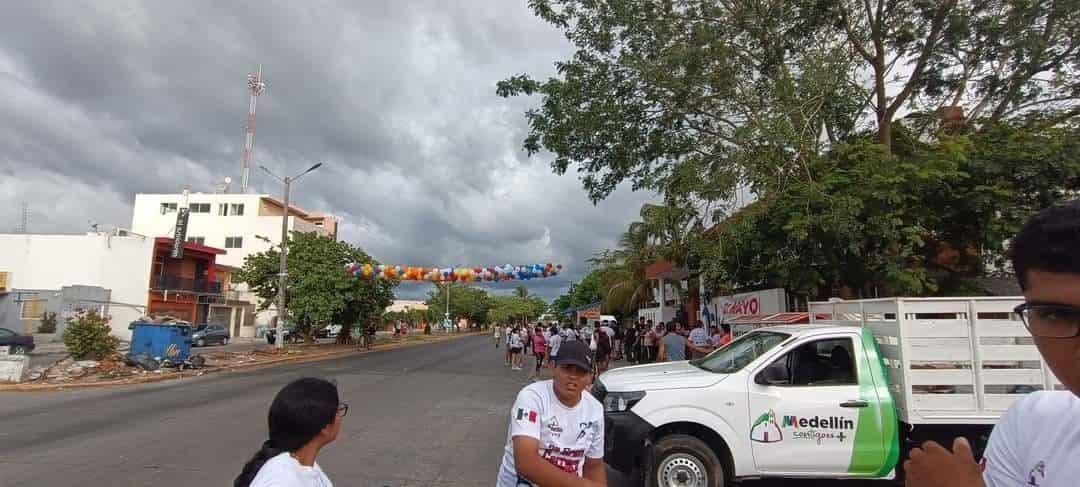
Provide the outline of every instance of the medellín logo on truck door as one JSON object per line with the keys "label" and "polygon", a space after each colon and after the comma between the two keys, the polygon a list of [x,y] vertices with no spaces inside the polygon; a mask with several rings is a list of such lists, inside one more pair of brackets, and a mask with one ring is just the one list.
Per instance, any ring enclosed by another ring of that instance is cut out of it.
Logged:
{"label": "medell\u00edn logo on truck door", "polygon": [[777,423],[775,414],[772,409],[767,412],[759,416],[753,425],[751,431],[751,440],[760,443],[775,443],[783,440],[783,434],[778,423]]}
{"label": "medell\u00edn logo on truck door", "polygon": [[840,416],[820,417],[822,416],[800,417],[792,415],[784,415],[779,423],[774,411],[770,410],[757,418],[751,430],[751,440],[760,443],[776,443],[784,440],[784,430],[788,430],[790,439],[797,440],[810,440],[820,444],[826,440],[836,440],[842,442],[850,438],[850,434],[844,432],[855,430],[856,423],[853,419]]}

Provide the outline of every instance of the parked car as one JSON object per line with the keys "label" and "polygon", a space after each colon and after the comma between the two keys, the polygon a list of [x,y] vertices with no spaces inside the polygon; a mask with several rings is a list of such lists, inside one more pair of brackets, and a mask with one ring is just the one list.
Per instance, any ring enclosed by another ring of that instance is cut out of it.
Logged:
{"label": "parked car", "polygon": [[[284,343],[295,343],[303,340],[302,336],[295,331],[295,327],[290,323],[286,322],[284,332]],[[265,336],[268,344],[274,345],[276,341],[276,327],[270,327],[266,332]]]}
{"label": "parked car", "polygon": [[342,325],[335,324],[331,324],[324,327],[315,332],[316,338],[336,338],[342,330]]}
{"label": "parked car", "polygon": [[226,327],[222,325],[214,324],[202,324],[196,326],[192,336],[192,341],[193,345],[201,347],[209,344],[216,343],[223,345],[227,345],[231,337]]}
{"label": "parked car", "polygon": [[9,354],[17,355],[26,354],[32,351],[35,347],[34,339],[32,335],[20,334],[5,328],[0,328],[0,346],[5,346],[9,347]]}

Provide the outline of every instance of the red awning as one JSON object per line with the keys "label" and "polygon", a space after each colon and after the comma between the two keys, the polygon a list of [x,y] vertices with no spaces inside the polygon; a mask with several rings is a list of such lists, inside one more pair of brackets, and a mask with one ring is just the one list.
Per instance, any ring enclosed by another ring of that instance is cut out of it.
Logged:
{"label": "red awning", "polygon": [[805,312],[788,312],[784,313],[778,313],[763,315],[741,315],[725,321],[731,324],[749,324],[772,325],[792,324],[809,323],[809,313]]}

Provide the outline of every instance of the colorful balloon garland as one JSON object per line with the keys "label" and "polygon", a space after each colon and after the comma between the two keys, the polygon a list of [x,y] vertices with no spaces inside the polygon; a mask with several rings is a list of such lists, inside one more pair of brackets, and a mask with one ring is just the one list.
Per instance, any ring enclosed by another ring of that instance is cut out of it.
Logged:
{"label": "colorful balloon garland", "polygon": [[368,279],[390,279],[402,281],[457,282],[490,282],[537,279],[557,276],[562,271],[562,265],[546,264],[520,265],[510,265],[470,268],[450,268],[399,266],[395,265],[350,263],[346,267],[346,271],[353,276]]}

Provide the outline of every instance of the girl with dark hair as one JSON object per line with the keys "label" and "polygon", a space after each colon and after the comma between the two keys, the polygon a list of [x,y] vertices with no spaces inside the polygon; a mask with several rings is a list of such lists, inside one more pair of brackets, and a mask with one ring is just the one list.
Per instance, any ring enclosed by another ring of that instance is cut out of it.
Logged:
{"label": "girl with dark hair", "polygon": [[317,378],[302,378],[288,384],[275,396],[268,414],[269,438],[248,462],[234,482],[234,487],[332,487],[332,483],[314,460],[322,448],[335,440],[341,427],[342,419],[347,413],[349,405],[340,402],[337,388],[333,383]]}

